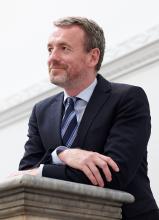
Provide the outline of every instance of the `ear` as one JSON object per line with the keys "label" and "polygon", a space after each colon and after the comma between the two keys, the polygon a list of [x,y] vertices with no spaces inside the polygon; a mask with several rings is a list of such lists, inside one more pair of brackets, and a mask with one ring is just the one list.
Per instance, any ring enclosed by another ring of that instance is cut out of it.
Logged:
{"label": "ear", "polygon": [[99,48],[95,48],[91,49],[91,51],[89,53],[89,66],[91,67],[95,67],[97,64],[99,60],[100,52]]}

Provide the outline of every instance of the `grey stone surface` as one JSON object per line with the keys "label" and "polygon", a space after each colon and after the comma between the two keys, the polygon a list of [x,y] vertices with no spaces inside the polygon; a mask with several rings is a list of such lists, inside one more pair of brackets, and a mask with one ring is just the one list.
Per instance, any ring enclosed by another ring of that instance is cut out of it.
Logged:
{"label": "grey stone surface", "polygon": [[108,189],[104,189],[99,187],[87,185],[53,179],[41,177],[41,178],[28,175],[22,175],[24,176],[19,176],[8,179],[0,183],[0,219],[17,220],[56,220],[83,220],[87,219],[94,220],[110,220],[121,219],[121,207],[123,203],[130,203],[134,201],[134,197],[127,193],[115,190]]}

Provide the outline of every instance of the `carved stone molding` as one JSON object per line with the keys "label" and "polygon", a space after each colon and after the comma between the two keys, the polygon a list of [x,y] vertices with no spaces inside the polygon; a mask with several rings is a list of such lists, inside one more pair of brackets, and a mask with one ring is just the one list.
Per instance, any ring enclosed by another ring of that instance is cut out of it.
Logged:
{"label": "carved stone molding", "polygon": [[115,60],[116,60],[121,57],[126,56],[132,52],[134,52],[138,50],[156,42],[159,41],[159,25],[154,27],[138,35],[131,38],[126,41],[125,41],[120,44],[115,48],[111,49],[107,51],[106,50],[105,59],[106,63],[109,63]]}
{"label": "carved stone molding", "polygon": [[101,70],[101,72],[107,79],[112,80],[123,75],[132,73],[137,70],[157,62],[159,61],[159,40],[154,42],[153,42],[141,48],[139,48],[115,59],[110,62],[107,62],[103,67]]}
{"label": "carved stone molding", "polygon": [[[101,74],[106,78],[113,81],[116,77],[120,77],[124,74],[133,74],[133,71],[137,70],[151,64],[159,61],[159,26],[156,26],[141,34],[132,38],[125,42],[124,42],[113,49],[106,51],[105,58],[104,57],[105,62],[100,71]],[[34,104],[39,101],[47,97],[55,94],[62,90],[59,88],[54,86],[49,83],[48,79],[46,79],[30,87],[7,99],[0,103],[0,128],[1,128],[9,124],[28,116]]]}
{"label": "carved stone molding", "polygon": [[134,198],[131,194],[121,191],[109,189],[93,186],[54,179],[42,177],[38,177],[27,175],[22,176],[14,177],[0,183],[0,219],[13,220],[25,220],[23,219],[32,220],[77,220],[114,220],[121,219],[122,215],[121,211],[121,207],[123,203],[130,203],[134,202]]}

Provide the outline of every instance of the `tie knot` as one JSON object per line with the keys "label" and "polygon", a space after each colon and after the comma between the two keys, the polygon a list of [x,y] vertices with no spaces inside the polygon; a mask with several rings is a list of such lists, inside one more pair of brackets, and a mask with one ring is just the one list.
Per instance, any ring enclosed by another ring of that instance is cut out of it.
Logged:
{"label": "tie knot", "polygon": [[67,106],[72,105],[70,106],[74,106],[74,104],[75,104],[78,99],[79,101],[79,98],[77,97],[68,97],[65,101],[65,105]]}

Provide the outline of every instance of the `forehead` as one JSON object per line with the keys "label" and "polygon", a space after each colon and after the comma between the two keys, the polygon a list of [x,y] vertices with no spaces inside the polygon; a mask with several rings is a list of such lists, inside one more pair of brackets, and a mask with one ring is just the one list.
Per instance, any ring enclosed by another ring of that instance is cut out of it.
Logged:
{"label": "forehead", "polygon": [[79,43],[84,42],[85,33],[84,33],[83,29],[76,25],[71,25],[73,26],[61,27],[55,27],[54,26],[53,31],[50,36],[48,42],[50,44],[54,43],[58,43],[59,41],[59,43],[64,42],[74,44],[72,43],[77,43],[77,42]]}

